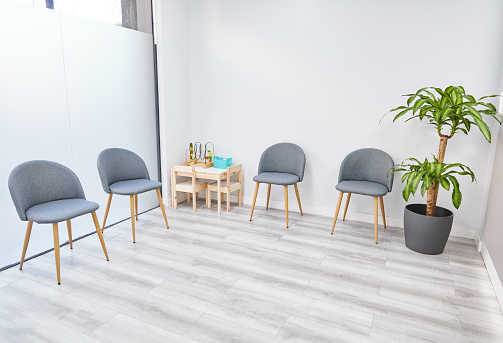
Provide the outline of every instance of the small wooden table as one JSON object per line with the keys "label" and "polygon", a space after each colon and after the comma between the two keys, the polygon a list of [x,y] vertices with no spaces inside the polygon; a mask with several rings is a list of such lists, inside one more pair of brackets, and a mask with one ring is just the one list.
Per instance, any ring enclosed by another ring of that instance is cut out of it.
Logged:
{"label": "small wooden table", "polygon": [[[214,168],[214,167],[207,168],[199,167],[195,167],[196,178],[212,180],[216,180],[218,189],[218,200],[221,196],[220,185],[221,187],[221,180],[226,178],[227,174],[227,169]],[[171,171],[171,176],[172,204],[174,208],[174,202],[177,201],[176,193],[174,189],[174,185],[177,181],[173,179],[174,177],[173,168]],[[187,173],[187,174],[179,172],[176,173],[180,176],[192,177],[192,175]],[[222,214],[221,213],[221,203],[222,202],[218,201],[218,215]],[[192,200],[195,201],[195,199]]]}

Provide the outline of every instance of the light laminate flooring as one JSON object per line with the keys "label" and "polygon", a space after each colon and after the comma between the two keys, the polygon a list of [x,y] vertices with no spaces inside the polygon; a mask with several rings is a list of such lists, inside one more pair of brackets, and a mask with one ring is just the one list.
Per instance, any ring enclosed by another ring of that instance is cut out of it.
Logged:
{"label": "light laminate flooring", "polygon": [[76,242],[72,251],[67,245],[61,249],[61,286],[57,285],[53,251],[26,262],[22,271],[16,267],[0,272],[0,342],[338,342],[503,342],[503,317],[481,256],[476,250],[473,240],[450,238],[444,253],[437,256],[422,255],[408,250],[404,244],[403,229],[379,226],[379,245],[374,244],[374,225],[355,221],[338,221],[334,235],[330,235],[332,218],[290,212],[290,228],[285,227],[284,211],[256,207],[253,221],[249,222],[250,206],[231,206],[231,212],[217,216],[215,202],[210,210],[199,199],[197,213],[192,213],[192,206],[182,202],[178,209],[166,208],[170,227],[166,230],[159,207],[140,216],[136,229],[136,244],[132,243],[130,220],[106,229],[104,233],[110,261],[106,262],[97,235],[92,235]]}

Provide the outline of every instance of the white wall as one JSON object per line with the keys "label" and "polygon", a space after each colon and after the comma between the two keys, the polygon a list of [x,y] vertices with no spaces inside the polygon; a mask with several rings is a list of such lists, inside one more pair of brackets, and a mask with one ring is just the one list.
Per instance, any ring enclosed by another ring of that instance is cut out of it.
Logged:
{"label": "white wall", "polygon": [[[2,238],[0,242],[0,267],[19,261],[26,227],[26,223],[19,220],[7,188],[8,175],[15,166],[27,160],[44,159],[56,161],[73,169],[81,180],[87,198],[100,204],[98,216],[102,220],[107,196],[102,190],[96,166],[96,158],[100,151],[109,147],[123,147],[135,151],[145,160],[152,178],[157,180],[154,87],[152,45],[152,35],[89,20],[57,12],[12,1],[3,1],[0,16],[0,114],[2,119],[0,139],[2,162],[0,170],[0,205],[2,217]],[[53,247],[51,226],[35,224],[27,253],[30,256]],[[129,199],[117,196],[113,199],[108,221],[110,224],[129,217]],[[75,219],[72,225],[74,238],[95,230],[91,215]],[[143,211],[157,206],[156,194],[151,193],[139,196],[139,210]],[[62,226],[60,232],[60,242],[67,242],[66,228]],[[113,260],[113,250],[108,254]]]}
{"label": "white wall", "polygon": [[185,151],[191,138],[191,112],[190,101],[191,97],[190,80],[190,67],[189,4],[189,0],[155,0],[155,16],[156,38],[158,49],[158,54],[159,104],[161,159],[161,169],[163,185],[163,200],[166,205],[171,204],[170,181],[170,169],[173,164],[179,164],[185,160]]}
{"label": "white wall", "polygon": [[[397,164],[407,157],[425,158],[437,153],[439,139],[433,127],[417,122],[393,123],[390,115],[379,124],[379,120],[387,111],[405,103],[401,95],[428,86],[463,85],[472,95],[500,94],[499,82],[503,50],[503,28],[500,18],[503,8],[502,1],[397,1],[385,0],[337,1],[265,0],[257,1],[235,0],[205,1],[192,0],[190,17],[190,53],[192,140],[215,142],[216,154],[233,157],[235,163],[243,163],[245,170],[244,200],[250,202],[254,186],[252,179],[256,172],[261,152],[272,143],[287,141],[299,144],[307,154],[306,176],[299,189],[305,210],[333,215],[338,193],[335,189],[340,162],[350,151],[364,147],[375,147],[388,152]],[[461,181],[463,201],[459,210],[455,211],[455,226],[481,230],[480,209],[489,180],[486,171],[489,154],[489,145],[475,128],[470,136],[459,135],[450,140],[447,149],[446,162],[460,162],[471,166],[478,178],[478,184]],[[401,195],[401,183],[396,179],[393,192],[385,197],[387,216],[401,218],[405,203]],[[372,199],[361,197],[352,197],[350,211],[369,214],[373,212]],[[449,193],[442,191],[439,196],[438,205],[453,209]],[[283,208],[283,190],[273,188],[271,199]],[[265,203],[265,188],[259,194],[259,203]],[[294,196],[291,191],[291,209],[297,209]],[[425,202],[418,197],[409,202]]]}

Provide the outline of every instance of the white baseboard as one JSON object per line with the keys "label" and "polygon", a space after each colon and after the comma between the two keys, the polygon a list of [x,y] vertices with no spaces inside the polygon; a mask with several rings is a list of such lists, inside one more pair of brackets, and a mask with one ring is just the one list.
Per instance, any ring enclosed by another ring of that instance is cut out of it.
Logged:
{"label": "white baseboard", "polygon": [[[478,246],[480,239],[477,241],[478,234],[477,230],[468,228],[453,226],[450,235],[461,238],[474,239],[475,244]],[[333,217],[335,213],[335,208],[326,208],[310,206],[303,206],[303,212],[306,213],[330,217]],[[368,223],[374,223],[374,215],[372,214],[348,211],[346,218],[349,220],[361,221]],[[386,221],[388,225],[403,228],[403,218],[399,218],[386,216]],[[284,209],[284,202],[280,201],[270,201],[269,206],[270,208],[279,209]],[[296,202],[289,202],[289,211],[295,212],[299,212],[298,205]],[[256,206],[266,206],[266,199],[257,199]],[[250,205],[252,204],[252,197],[243,197],[243,203]],[[343,210],[341,209],[338,218],[342,220],[343,214]],[[379,222],[382,223],[380,213],[379,215]]]}
{"label": "white baseboard", "polygon": [[[476,246],[479,252],[481,251],[481,240],[478,233],[475,229],[453,226],[450,235],[456,237],[471,239],[473,239]],[[307,206],[303,205],[303,212],[311,214],[325,216],[334,218],[335,208],[329,208],[313,206]],[[368,223],[374,223],[374,218],[373,214],[348,211],[347,216],[348,220],[360,221]],[[403,218],[399,218],[386,216],[387,225],[403,228]],[[270,208],[284,210],[284,202],[280,201],[270,201],[269,206]],[[298,208],[297,202],[289,202],[289,211],[294,212],[300,212]],[[252,197],[243,196],[243,204],[252,205]],[[257,199],[256,206],[266,207],[266,199]],[[178,202],[186,201],[186,197],[185,193],[180,193],[178,197]],[[171,198],[167,197],[163,199],[166,206],[171,206]],[[237,195],[231,195],[231,202],[237,202]],[[343,209],[339,213],[339,219],[342,219],[343,213]],[[216,200],[216,194],[212,192],[212,199]],[[380,217],[378,222],[382,222]]]}
{"label": "white baseboard", "polygon": [[495,268],[489,253],[486,246],[482,240],[481,245],[481,250],[482,256],[492,284],[502,311],[503,313],[503,286]]}

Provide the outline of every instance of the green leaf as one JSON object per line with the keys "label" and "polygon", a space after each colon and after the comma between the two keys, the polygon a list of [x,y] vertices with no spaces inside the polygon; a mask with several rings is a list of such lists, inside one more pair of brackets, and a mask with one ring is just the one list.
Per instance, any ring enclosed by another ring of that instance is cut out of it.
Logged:
{"label": "green leaf", "polygon": [[421,100],[417,100],[414,104],[413,109],[413,113],[414,113],[423,105],[428,101],[424,99],[419,99]]}
{"label": "green leaf", "polygon": [[456,209],[458,209],[461,203],[462,199],[462,195],[459,188],[459,184],[457,180],[454,176],[450,175],[448,177],[453,186],[452,199],[453,204]]}
{"label": "green leaf", "polygon": [[406,108],[406,109],[400,112],[394,117],[393,122],[394,122],[399,118],[405,114],[412,109],[410,108]]}
{"label": "green leaf", "polygon": [[466,96],[465,94],[465,98],[469,100],[470,102],[474,102],[474,103],[476,102],[475,98],[471,95],[467,94]]}
{"label": "green leaf", "polygon": [[440,185],[445,189],[446,189],[448,192],[450,188],[450,184],[447,178],[440,178],[439,181],[440,181]]}
{"label": "green leaf", "polygon": [[466,107],[469,111],[473,118],[478,118],[480,121],[482,118],[482,117],[478,111],[471,106],[470,105],[466,105]]}
{"label": "green leaf", "polygon": [[426,173],[426,171],[422,171],[415,176],[413,181],[412,182],[410,192],[414,195],[422,178]]}
{"label": "green leaf", "polygon": [[464,88],[461,86],[457,86],[455,87],[460,93],[464,94],[465,92]]}
{"label": "green leaf", "polygon": [[489,128],[485,122],[478,118],[474,117],[475,122],[486,139],[490,144],[491,141],[491,133]]}

